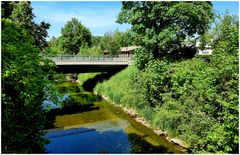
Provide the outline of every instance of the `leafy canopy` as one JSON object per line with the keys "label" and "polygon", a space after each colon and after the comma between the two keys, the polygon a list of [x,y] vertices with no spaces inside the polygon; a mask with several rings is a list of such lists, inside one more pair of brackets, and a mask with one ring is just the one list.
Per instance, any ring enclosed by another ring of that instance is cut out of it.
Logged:
{"label": "leafy canopy", "polygon": [[47,141],[42,137],[44,133],[43,131],[45,120],[44,112],[41,108],[41,104],[46,96],[45,94],[46,86],[48,82],[47,78],[53,65],[39,55],[40,49],[34,45],[34,38],[30,34],[28,30],[23,29],[18,25],[9,19],[3,19],[2,23],[2,92],[2,144],[3,152],[8,153],[22,153],[43,152],[44,145]]}
{"label": "leafy canopy", "polygon": [[91,47],[92,45],[92,35],[88,28],[87,28],[83,25],[81,23],[77,18],[72,18],[70,22],[69,20],[66,25],[61,29],[61,34],[63,34],[59,37],[60,41],[60,46],[62,50],[64,50],[65,53],[70,54],[74,54],[74,55],[78,53],[81,46]]}
{"label": "leafy canopy", "polygon": [[46,47],[47,47],[46,37],[48,36],[47,29],[49,29],[50,25],[49,23],[42,22],[39,24],[35,23],[33,20],[33,19],[35,16],[32,11],[33,9],[30,4],[32,3],[30,2],[25,1],[23,2],[13,2],[3,1],[5,2],[1,2],[3,7],[2,8],[2,13],[3,11],[2,17],[4,18],[8,18],[17,23],[21,28],[28,29],[30,33],[34,38],[34,44],[40,48],[43,49]]}
{"label": "leafy canopy", "polygon": [[118,31],[118,29],[112,32],[110,31],[105,33],[100,43],[100,47],[103,51],[107,51],[108,52],[112,55],[114,55],[119,54],[119,51],[121,47],[125,47],[133,45],[134,43],[130,33],[128,32],[130,31],[122,32]]}
{"label": "leafy canopy", "polygon": [[187,54],[181,48],[181,43],[185,40],[187,36],[192,37],[197,35],[201,35],[205,32],[213,18],[212,6],[211,2],[170,2],[147,2],[142,1],[138,2],[123,2],[122,9],[118,16],[117,23],[128,23],[132,25],[131,29],[134,34],[134,37],[139,39],[138,45],[142,46],[143,51],[140,49],[138,54],[136,55],[140,57],[140,64],[145,54],[146,50],[150,53],[148,56],[151,55],[155,58],[166,57],[177,59],[184,57],[193,57],[194,53],[189,49]]}
{"label": "leafy canopy", "polygon": [[2,153],[40,153],[44,152],[44,146],[47,142],[47,140],[43,138],[44,133],[45,113],[41,107],[42,102],[48,97],[50,89],[48,85],[50,76],[55,74],[52,70],[54,64],[45,59],[41,55],[42,49],[45,45],[45,38],[47,34],[46,27],[33,23],[34,14],[32,13],[32,9],[29,2],[2,2],[2,6],[4,6],[1,22],[2,26],[1,36],[2,66],[1,76],[2,80],[2,100],[1,104],[2,114]]}

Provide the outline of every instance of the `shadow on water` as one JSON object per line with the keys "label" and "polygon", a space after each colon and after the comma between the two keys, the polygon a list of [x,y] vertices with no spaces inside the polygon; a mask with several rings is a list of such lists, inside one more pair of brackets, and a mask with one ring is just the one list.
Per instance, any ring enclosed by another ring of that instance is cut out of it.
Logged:
{"label": "shadow on water", "polygon": [[57,116],[64,116],[64,115],[80,113],[85,112],[97,110],[101,109],[93,104],[89,104],[87,105],[73,105],[69,107],[65,107],[61,109],[60,108],[56,109],[51,109],[47,114],[47,122],[45,128],[46,129],[50,129],[57,128],[54,125],[56,115]]}
{"label": "shadow on water", "polygon": [[[59,88],[61,93],[68,97],[62,97],[61,108],[51,109],[47,114],[47,118],[48,122],[44,129],[55,129],[50,131],[44,136],[52,142],[46,146],[47,153],[118,153],[174,153],[172,148],[167,145],[162,146],[162,143],[151,143],[153,136],[148,132],[139,132],[135,131],[135,127],[130,123],[124,119],[127,123],[122,123],[119,111],[112,111],[106,103],[101,101],[101,97],[93,94],[92,92],[87,92],[83,90],[92,91],[97,82],[101,82],[108,79],[112,76],[118,72],[113,72],[109,73],[104,73],[97,75],[93,78],[88,80],[83,84],[83,88],[72,82],[61,83],[56,85],[56,89]],[[130,133],[127,129],[132,129]]]}
{"label": "shadow on water", "polygon": [[94,88],[98,82],[104,82],[102,81],[107,80],[109,79],[117,73],[121,71],[122,70],[116,70],[118,71],[114,71],[100,74],[96,75],[94,78],[90,79],[85,82],[84,82],[83,86],[84,90],[92,92]]}
{"label": "shadow on water", "polygon": [[147,142],[145,138],[147,136],[141,136],[137,134],[133,133],[130,133],[128,136],[128,138],[131,144],[131,153],[161,153],[159,154],[164,153],[174,153],[170,151],[165,147],[163,146],[155,146],[148,142]]}

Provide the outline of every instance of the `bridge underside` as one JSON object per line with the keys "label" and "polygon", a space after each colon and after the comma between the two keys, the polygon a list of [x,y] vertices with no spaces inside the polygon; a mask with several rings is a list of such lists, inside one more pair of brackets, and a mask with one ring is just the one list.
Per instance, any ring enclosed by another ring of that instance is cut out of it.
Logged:
{"label": "bridge underside", "polygon": [[122,70],[128,66],[129,65],[95,65],[97,64],[89,65],[81,65],[83,64],[79,65],[74,65],[70,64],[72,65],[57,65],[56,71],[62,73],[83,73],[100,72],[116,72]]}

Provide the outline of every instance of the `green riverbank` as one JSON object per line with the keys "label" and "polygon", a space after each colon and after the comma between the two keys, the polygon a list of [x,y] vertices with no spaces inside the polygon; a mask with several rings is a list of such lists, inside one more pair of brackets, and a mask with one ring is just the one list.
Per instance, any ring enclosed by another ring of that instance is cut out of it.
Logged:
{"label": "green riverbank", "polygon": [[[53,109],[48,116],[49,123],[48,127],[48,131],[69,130],[79,128],[93,128],[97,130],[111,130],[112,125],[117,127],[120,123],[121,128],[124,127],[124,133],[134,139],[133,146],[131,149],[132,153],[186,153],[185,150],[178,146],[168,142],[165,138],[157,136],[152,130],[143,125],[136,121],[130,116],[123,111],[122,108],[114,106],[107,101],[96,95],[92,92],[86,92],[80,87],[78,82],[62,82],[64,83],[55,84],[55,88],[62,93],[62,96],[67,93],[70,95],[69,100],[70,104],[65,104],[65,107],[58,109]],[[81,81],[81,79],[78,80]]]}

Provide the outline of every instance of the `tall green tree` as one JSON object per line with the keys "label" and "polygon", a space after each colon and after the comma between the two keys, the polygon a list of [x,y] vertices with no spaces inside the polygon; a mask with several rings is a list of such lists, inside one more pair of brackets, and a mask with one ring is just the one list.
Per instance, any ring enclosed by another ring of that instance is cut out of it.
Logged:
{"label": "tall green tree", "polygon": [[41,106],[42,102],[48,97],[47,92],[51,90],[48,86],[49,82],[48,80],[49,76],[55,74],[51,71],[55,65],[41,56],[42,50],[45,46],[45,38],[47,35],[47,29],[50,25],[44,26],[40,25],[33,22],[34,15],[31,7],[30,2],[1,2],[2,6],[2,17],[1,22],[2,24],[1,35],[2,66],[1,74],[2,82],[1,108],[2,110],[2,153],[40,153],[44,152],[44,146],[48,141],[42,137],[46,133],[43,131],[45,122],[45,112]]}
{"label": "tall green tree", "polygon": [[149,61],[149,57],[159,58],[165,57],[169,57],[174,59],[178,59],[184,57],[188,58],[194,56],[194,50],[188,50],[188,53],[184,52],[187,50],[182,50],[183,47],[181,43],[185,40],[187,36],[193,37],[195,35],[202,35],[208,27],[213,18],[212,6],[211,2],[175,2],[171,1],[167,2],[146,2],[143,1],[139,2],[122,2],[122,10],[118,16],[117,23],[128,23],[132,25],[131,29],[134,34],[134,37],[139,39],[139,45],[143,48],[138,50],[137,55],[138,59],[137,60],[139,68],[144,68],[145,63]]}
{"label": "tall green tree", "polygon": [[84,46],[89,47],[93,46],[92,45],[92,35],[88,28],[87,28],[83,25],[81,23],[77,18],[72,18],[71,20],[67,22],[67,23],[61,30],[61,36],[59,37],[60,41],[60,47],[68,54],[77,54],[79,51],[80,47]]}
{"label": "tall green tree", "polygon": [[42,58],[39,54],[41,52],[39,48],[34,45],[35,41],[29,30],[24,29],[19,25],[9,19],[2,19],[2,43],[1,47],[2,53],[2,102],[1,106],[2,110],[2,153],[40,153],[44,151],[44,145],[47,141],[42,136],[46,133],[43,131],[45,122],[45,113],[41,107],[43,100],[46,99],[46,93],[48,81],[48,76],[52,74],[50,71],[53,65],[49,61]]}
{"label": "tall green tree", "polygon": [[31,2],[26,1],[23,1],[19,2],[2,2],[2,10],[3,12],[2,17],[4,18],[8,18],[12,20],[18,24],[20,26],[25,29],[28,29],[31,34],[34,38],[35,41],[34,44],[42,49],[43,49],[46,47],[47,47],[46,37],[48,36],[47,29],[49,29],[50,25],[50,24],[45,22],[41,22],[40,24],[35,23],[33,20],[33,19],[35,16],[32,11],[33,9],[31,6]]}
{"label": "tall green tree", "polygon": [[111,54],[114,55],[118,54],[121,47],[123,47],[130,46],[134,44],[132,37],[129,31],[125,32],[121,32],[117,30],[116,30],[112,32],[110,31],[105,33],[100,43],[100,47],[103,51],[107,51]]}
{"label": "tall green tree", "polygon": [[120,50],[119,52],[121,46],[119,42],[120,36],[120,32],[118,31],[113,31],[115,32],[108,31],[110,32],[106,32],[104,35],[102,41],[101,39],[100,47],[103,51],[107,51],[108,53],[112,55],[116,55],[119,54]]}

